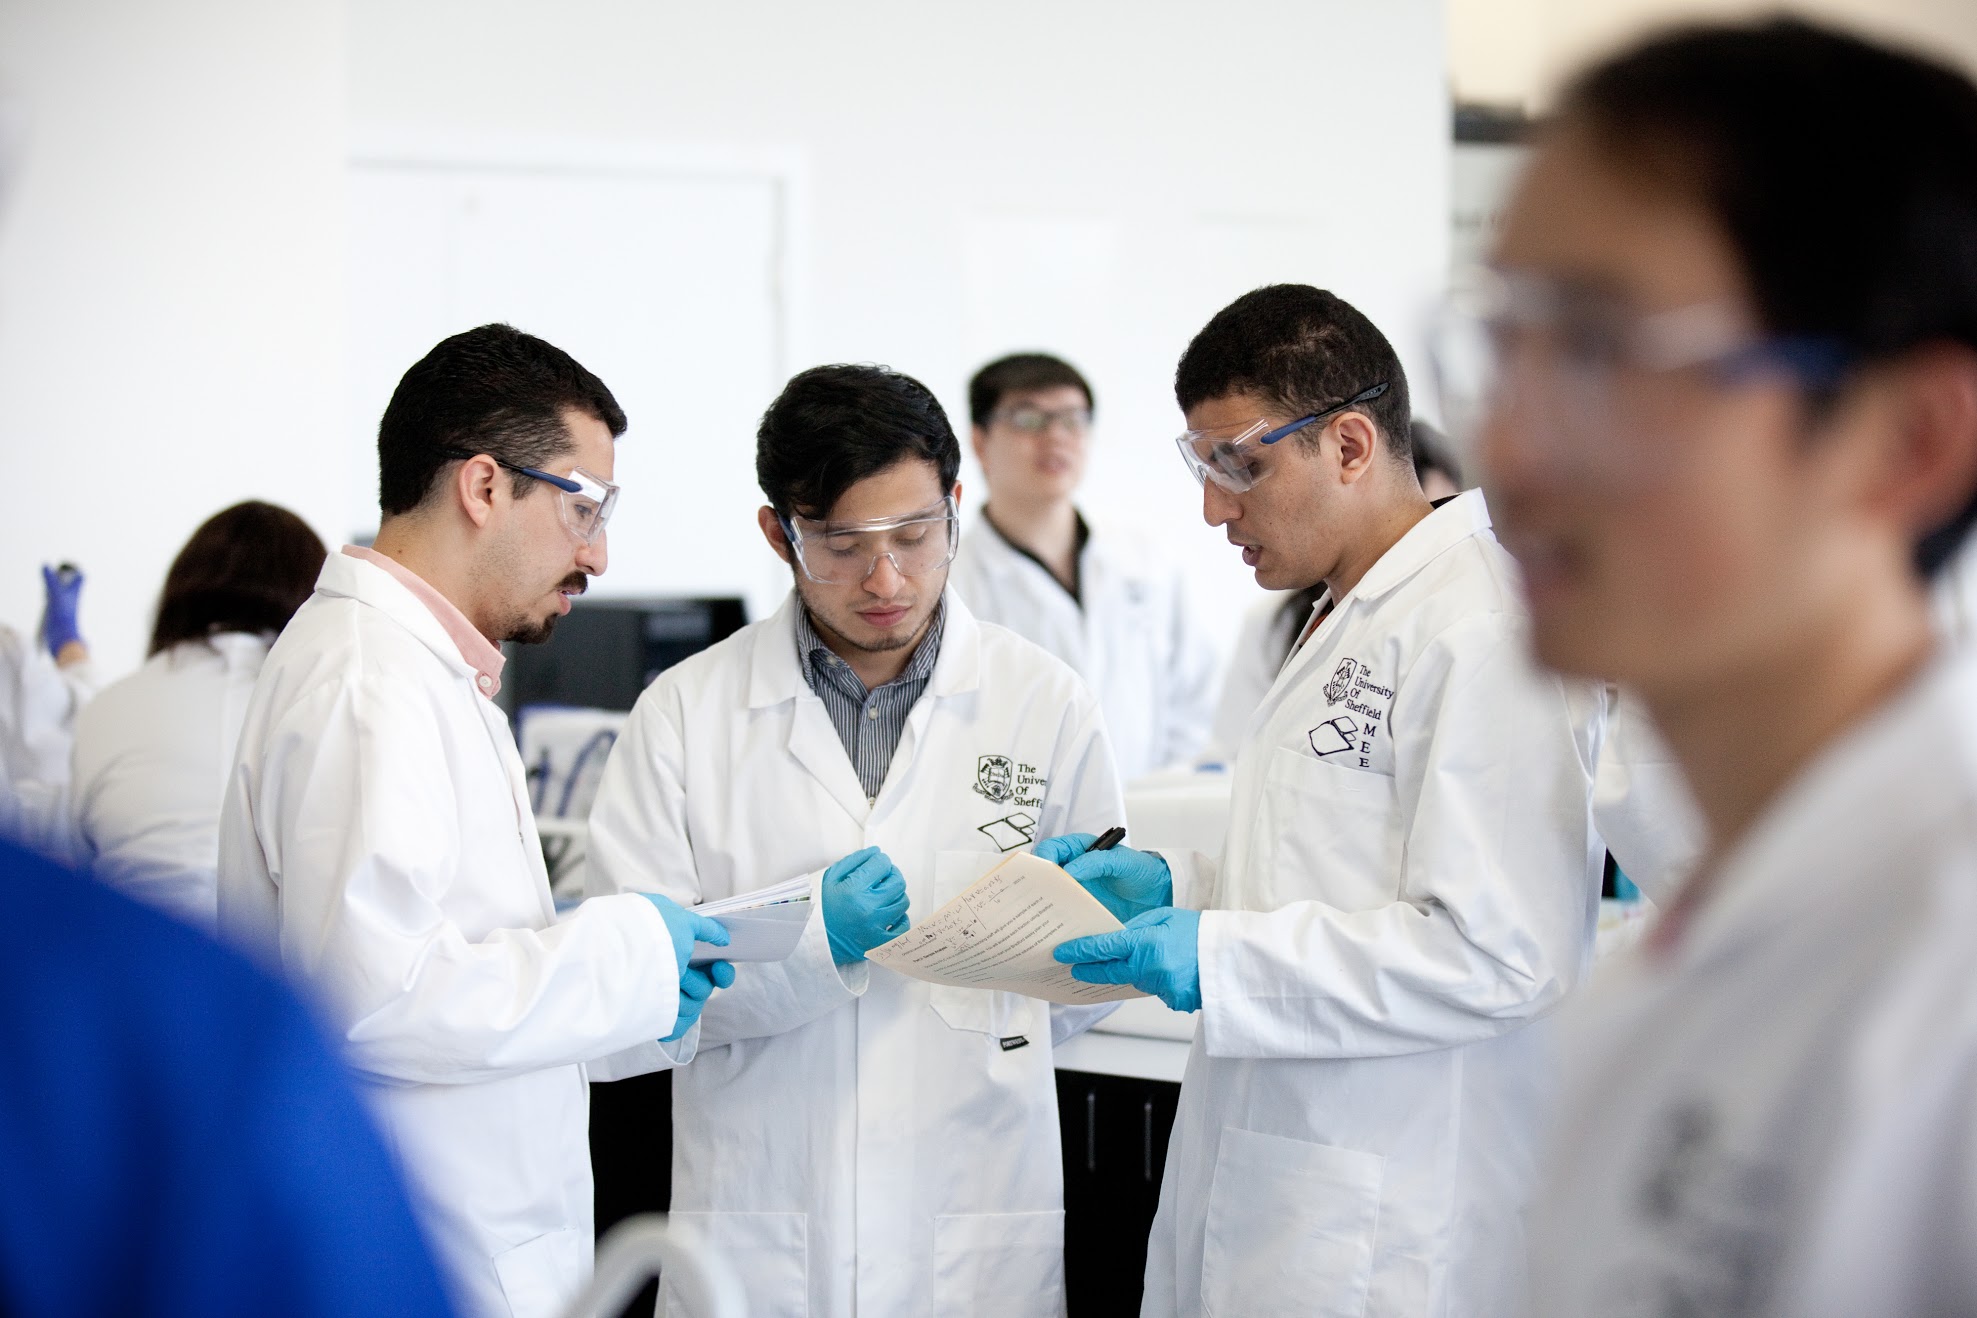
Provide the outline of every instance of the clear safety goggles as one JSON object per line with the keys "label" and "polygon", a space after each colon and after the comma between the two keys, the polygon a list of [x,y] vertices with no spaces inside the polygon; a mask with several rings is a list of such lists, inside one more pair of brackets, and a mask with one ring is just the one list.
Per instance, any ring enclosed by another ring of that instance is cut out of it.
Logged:
{"label": "clear safety goggles", "polygon": [[1074,436],[1081,437],[1089,432],[1092,422],[1092,412],[1087,406],[1050,410],[1024,405],[1020,405],[997,411],[992,419],[1028,437],[1040,436],[1054,427],[1061,428]]}
{"label": "clear safety goggles", "polygon": [[603,533],[616,505],[620,487],[580,467],[565,476],[509,462],[491,454],[477,454],[461,449],[445,449],[449,455],[463,459],[486,456],[503,468],[549,485],[555,491],[563,524],[580,543],[590,546]]}
{"label": "clear safety goggles", "polygon": [[1708,302],[1645,312],[1606,292],[1528,274],[1484,268],[1458,281],[1437,321],[1431,348],[1447,430],[1464,470],[1489,471],[1488,432],[1524,449],[1528,457],[1561,474],[1636,482],[1669,476],[1688,412],[1682,404],[1695,388],[1731,390],[1780,379],[1810,390],[1837,387],[1853,361],[1839,342],[1812,336],[1766,336],[1751,329],[1744,311],[1731,302]]}
{"label": "clear safety goggles", "polygon": [[1175,439],[1186,466],[1200,484],[1212,481],[1221,488],[1235,494],[1246,493],[1269,474],[1272,465],[1262,455],[1269,446],[1314,424],[1382,396],[1390,388],[1389,382],[1382,382],[1360,391],[1344,401],[1290,422],[1273,426],[1269,420],[1261,419],[1233,434],[1220,430],[1187,430]]}
{"label": "clear safety goggles", "polygon": [[862,582],[871,577],[881,558],[889,559],[897,572],[908,577],[924,576],[951,563],[958,547],[958,511],[951,495],[935,507],[897,517],[860,522],[826,523],[798,516],[778,518],[800,566],[809,580],[826,584]]}

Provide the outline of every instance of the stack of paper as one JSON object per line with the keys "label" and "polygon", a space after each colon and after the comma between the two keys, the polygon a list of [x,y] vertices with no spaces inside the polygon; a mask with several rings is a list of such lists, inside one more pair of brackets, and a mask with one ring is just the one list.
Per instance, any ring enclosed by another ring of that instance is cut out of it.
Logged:
{"label": "stack of paper", "polygon": [[1016,853],[904,934],[868,952],[868,960],[904,975],[933,983],[1007,991],[1065,1004],[1091,1004],[1146,996],[1130,986],[1082,983],[1051,954],[1062,941],[1119,929],[1121,924],[1066,871],[1029,853]]}
{"label": "stack of paper", "polygon": [[812,908],[810,880],[803,878],[695,906],[694,912],[717,920],[729,931],[731,941],[726,948],[696,941],[689,964],[700,967],[718,959],[734,962],[769,962],[783,960],[796,949]]}

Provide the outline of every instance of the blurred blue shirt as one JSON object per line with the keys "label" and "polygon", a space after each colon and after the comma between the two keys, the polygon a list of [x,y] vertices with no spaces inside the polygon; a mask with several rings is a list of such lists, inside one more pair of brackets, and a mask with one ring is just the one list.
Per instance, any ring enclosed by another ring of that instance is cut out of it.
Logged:
{"label": "blurred blue shirt", "polygon": [[114,892],[0,841],[0,922],[13,944],[0,958],[0,1312],[14,1318],[92,1318],[96,1315],[446,1315],[452,1312],[395,1170],[336,1059],[295,997],[235,954]]}

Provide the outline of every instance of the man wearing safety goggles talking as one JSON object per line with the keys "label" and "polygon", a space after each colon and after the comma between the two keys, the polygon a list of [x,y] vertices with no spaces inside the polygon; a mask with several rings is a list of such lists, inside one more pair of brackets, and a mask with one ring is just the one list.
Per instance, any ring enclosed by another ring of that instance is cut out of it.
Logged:
{"label": "man wearing safety goggles talking", "polygon": [[[674,1080],[674,1221],[706,1222],[698,1247],[724,1257],[743,1282],[749,1313],[909,1318],[968,1270],[970,1294],[995,1313],[1051,1313],[1061,1308],[1063,1207],[1052,1047],[1104,1013],[984,990],[930,985],[870,964],[866,955],[967,887],[1000,858],[1048,834],[1109,828],[1124,810],[1098,702],[1068,666],[1017,634],[977,620],[946,584],[957,541],[960,447],[941,405],[921,383],[882,367],[835,365],[800,373],[765,413],[756,436],[760,531],[790,575],[792,591],[777,613],[660,675],[640,699],[608,763],[590,819],[589,880],[595,893],[661,892],[686,906],[800,878],[815,903],[800,945],[785,961],[757,964],[709,1002],[694,1040],[704,1060]],[[955,1258],[995,1260],[990,1274]]]}
{"label": "man wearing safety goggles talking", "polygon": [[[1088,849],[1091,838],[1052,838],[1039,846],[1127,923],[1121,931],[1062,943],[1054,953],[1084,982],[1133,984],[1203,1018],[1188,1064],[1148,1256],[1143,1314],[1308,1312],[1314,1300],[1364,1315],[1519,1313],[1516,1272],[1543,1041],[1531,1026],[1577,981],[1589,958],[1601,858],[1590,825],[1591,775],[1602,715],[1596,687],[1538,677],[1526,659],[1511,562],[1496,541],[1479,491],[1430,505],[1411,466],[1407,379],[1387,338],[1358,310],[1318,288],[1282,284],[1253,291],[1218,313],[1187,348],[1176,373],[1181,453],[1202,487],[1204,519],[1223,530],[1265,588],[1324,589],[1238,751],[1223,855]],[[1283,1222],[1327,1222],[1325,1250]]]}
{"label": "man wearing safety goggles talking", "polygon": [[590,1263],[594,1230],[585,1064],[639,1046],[670,1067],[691,1058],[686,1038],[702,1005],[736,974],[727,962],[689,964],[696,942],[727,943],[723,926],[656,894],[625,896],[555,913],[521,759],[501,708],[502,643],[542,641],[607,561],[605,528],[617,496],[609,479],[627,419],[606,384],[560,348],[504,324],[490,324],[447,337],[404,373],[378,425],[380,527],[373,546],[348,546],[324,563],[314,594],[284,627],[260,671],[226,787],[219,842],[218,923],[231,939],[267,949],[288,973],[313,984],[411,1177],[464,1314],[543,1318],[566,1309]]}

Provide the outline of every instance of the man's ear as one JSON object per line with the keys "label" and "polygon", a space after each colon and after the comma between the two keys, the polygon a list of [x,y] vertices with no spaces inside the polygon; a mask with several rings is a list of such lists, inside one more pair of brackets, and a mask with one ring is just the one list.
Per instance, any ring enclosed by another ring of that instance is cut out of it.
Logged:
{"label": "man's ear", "polygon": [[1942,343],[1923,346],[1895,366],[1884,397],[1895,410],[1895,432],[1874,501],[1904,524],[1915,542],[1949,522],[1967,506],[1977,485],[1977,351],[1961,344]]}
{"label": "man's ear", "polygon": [[491,457],[478,455],[460,464],[451,486],[454,496],[465,516],[478,528],[485,528],[492,516],[497,496],[497,488],[502,476],[501,470]]}
{"label": "man's ear", "polygon": [[961,482],[957,479],[950,492],[950,497],[954,500],[957,511],[960,507],[963,487]]}
{"label": "man's ear", "polygon": [[980,425],[973,425],[971,432],[971,450],[977,461],[986,469],[985,450],[987,439],[987,429]]}
{"label": "man's ear", "polygon": [[1339,416],[1332,428],[1339,447],[1340,479],[1343,484],[1354,484],[1370,471],[1379,457],[1382,442],[1378,428],[1368,416],[1358,411],[1347,411]]}
{"label": "man's ear", "polygon": [[793,550],[784,532],[782,525],[773,508],[765,505],[758,509],[758,525],[770,546],[785,564],[793,563]]}

